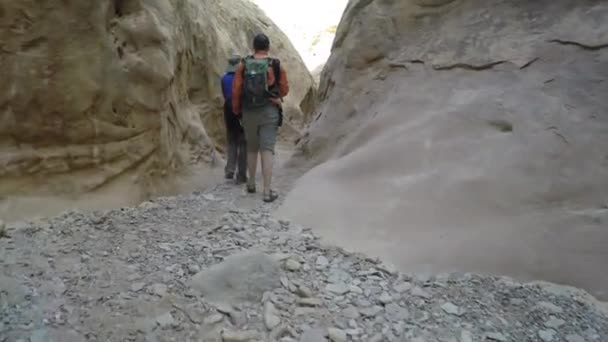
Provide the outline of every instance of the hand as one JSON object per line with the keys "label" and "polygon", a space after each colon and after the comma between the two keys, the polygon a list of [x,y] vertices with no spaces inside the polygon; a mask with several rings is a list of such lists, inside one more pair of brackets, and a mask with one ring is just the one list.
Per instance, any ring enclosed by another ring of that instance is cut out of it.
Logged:
{"label": "hand", "polygon": [[238,118],[240,118],[242,116],[241,113],[233,112],[233,115],[237,117]]}

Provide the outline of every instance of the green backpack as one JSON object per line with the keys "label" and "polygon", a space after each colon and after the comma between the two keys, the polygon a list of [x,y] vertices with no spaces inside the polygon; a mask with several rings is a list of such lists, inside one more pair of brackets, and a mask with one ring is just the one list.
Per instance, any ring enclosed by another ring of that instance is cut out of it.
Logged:
{"label": "green backpack", "polygon": [[[243,106],[247,108],[258,108],[266,105],[270,103],[269,98],[274,96],[278,96],[278,93],[273,89],[269,89],[268,84],[268,71],[270,67],[277,69],[278,64],[278,60],[270,58],[256,59],[252,56],[248,56],[243,59],[244,69],[244,83]],[[278,83],[279,74],[275,70],[275,76],[277,81],[273,87],[275,89]]]}

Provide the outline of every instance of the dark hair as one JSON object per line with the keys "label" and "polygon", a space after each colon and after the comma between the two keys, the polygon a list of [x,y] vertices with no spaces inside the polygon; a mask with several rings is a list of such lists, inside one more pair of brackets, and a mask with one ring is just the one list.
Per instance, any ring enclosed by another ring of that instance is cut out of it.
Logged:
{"label": "dark hair", "polygon": [[269,37],[262,33],[258,33],[255,37],[253,41],[253,47],[255,51],[265,51],[269,50],[270,44]]}

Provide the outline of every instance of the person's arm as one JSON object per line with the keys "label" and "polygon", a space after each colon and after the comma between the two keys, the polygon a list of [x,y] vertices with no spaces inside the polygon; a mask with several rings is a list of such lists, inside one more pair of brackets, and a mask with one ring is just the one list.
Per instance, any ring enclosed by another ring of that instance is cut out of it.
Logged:
{"label": "person's arm", "polygon": [[239,63],[236,69],[233,80],[232,89],[232,103],[233,111],[236,115],[241,113],[241,96],[243,85],[243,69],[244,67],[242,63]]}
{"label": "person's arm", "polygon": [[279,85],[279,93],[281,98],[285,97],[288,93],[289,91],[289,85],[286,72],[286,71],[281,64],[280,70]]}

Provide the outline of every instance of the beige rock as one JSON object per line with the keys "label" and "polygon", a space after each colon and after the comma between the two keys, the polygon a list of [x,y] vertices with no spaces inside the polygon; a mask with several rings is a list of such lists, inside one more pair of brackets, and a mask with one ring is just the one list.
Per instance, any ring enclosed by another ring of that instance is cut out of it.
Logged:
{"label": "beige rock", "polygon": [[[286,100],[286,130],[295,135],[308,118],[300,109],[300,102],[314,94],[312,77],[284,34],[252,2],[236,0],[215,1],[209,0],[141,0],[74,2],[51,0],[42,7],[34,1],[3,1],[1,25],[8,28],[0,33],[2,60],[0,67],[3,78],[0,87],[0,194],[3,198],[0,215],[9,221],[26,215],[31,211],[41,214],[50,214],[75,205],[82,208],[111,207],[134,204],[155,194],[170,193],[193,188],[182,183],[194,178],[202,185],[212,182],[210,169],[221,164],[215,148],[224,144],[219,79],[226,66],[226,59],[233,53],[248,54],[254,33],[263,31],[270,35],[273,53],[280,58],[289,72],[291,91]],[[86,193],[86,201],[77,198]]]}
{"label": "beige rock", "polygon": [[608,2],[542,1],[516,3],[496,0],[428,1],[419,0],[355,1],[350,1],[338,28],[331,55],[322,73],[319,91],[321,100],[310,126],[300,143],[301,157],[291,162],[306,161],[315,167],[296,183],[277,215],[315,229],[326,241],[382,258],[409,272],[470,271],[540,279],[582,287],[607,299],[608,275],[604,270],[608,212],[601,208],[608,195],[606,147],[608,138],[608,102],[604,94],[608,93],[608,21]]}

